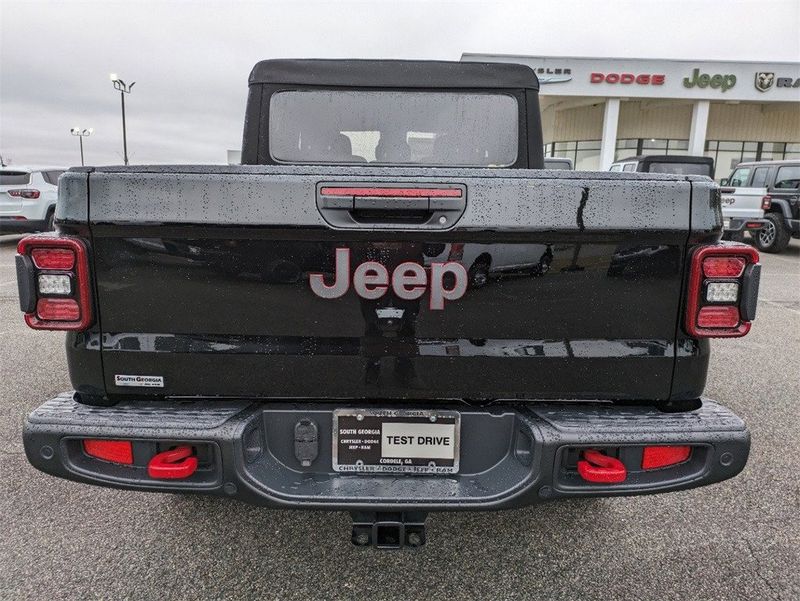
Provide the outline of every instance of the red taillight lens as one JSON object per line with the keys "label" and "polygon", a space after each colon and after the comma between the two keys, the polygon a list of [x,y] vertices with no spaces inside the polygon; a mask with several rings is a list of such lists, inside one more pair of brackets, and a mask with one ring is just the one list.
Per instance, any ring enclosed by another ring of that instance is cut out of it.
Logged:
{"label": "red taillight lens", "polygon": [[708,257],[703,262],[703,274],[709,278],[738,278],[744,271],[746,264],[746,260],[741,257]]}
{"label": "red taillight lens", "polygon": [[772,199],[770,195],[766,195],[762,197],[762,202],[761,206],[762,210],[768,210],[772,207],[771,206]]}
{"label": "red taillight lens", "polygon": [[685,324],[687,333],[694,338],[715,337],[739,337],[748,334],[755,311],[760,270],[758,253],[751,247],[743,244],[731,244],[727,243],[700,247],[692,254],[689,274],[687,308]]}
{"label": "red taillight lens", "polygon": [[705,306],[700,309],[697,318],[697,325],[702,328],[733,328],[739,325],[740,319],[738,307],[734,306]]}
{"label": "red taillight lens", "polygon": [[684,462],[688,460],[691,453],[691,446],[649,446],[644,448],[641,467],[645,470],[651,470],[676,465]]}
{"label": "red taillight lens", "polygon": [[[91,285],[87,250],[84,242],[79,238],[41,234],[23,238],[18,245],[18,269],[20,306],[25,313],[25,320],[28,326],[34,329],[85,331],[92,323]],[[49,285],[60,283],[56,280],[67,280],[69,285]]]}
{"label": "red taillight lens", "polygon": [[6,192],[11,196],[15,197],[19,197],[27,199],[38,199],[40,196],[40,191],[35,189],[13,189]]}
{"label": "red taillight lens", "polygon": [[65,322],[78,321],[80,318],[80,308],[77,302],[73,299],[41,298],[37,301],[36,311],[36,315],[40,320]]}
{"label": "red taillight lens", "polygon": [[87,439],[83,441],[83,447],[86,454],[96,458],[115,463],[129,465],[133,465],[133,458],[132,445],[130,441],[110,440],[99,440]]}
{"label": "red taillight lens", "polygon": [[75,261],[75,254],[71,249],[55,248],[34,248],[31,252],[31,257],[36,267],[40,269],[70,270],[74,267]]}

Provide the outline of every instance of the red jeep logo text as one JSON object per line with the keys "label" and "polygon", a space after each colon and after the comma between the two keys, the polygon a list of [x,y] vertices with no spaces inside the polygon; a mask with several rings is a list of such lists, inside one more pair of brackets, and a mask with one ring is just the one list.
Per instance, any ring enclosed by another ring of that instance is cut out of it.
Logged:
{"label": "red jeep logo text", "polygon": [[[352,276],[352,283],[356,293],[364,299],[375,300],[384,296],[390,286],[397,297],[406,300],[419,299],[425,292],[426,288],[430,285],[430,295],[429,306],[431,310],[443,310],[445,300],[456,300],[462,297],[466,291],[468,278],[467,270],[458,262],[432,263],[430,269],[430,283],[427,270],[419,263],[407,262],[399,264],[390,275],[387,268],[379,262],[368,261],[356,266]],[[309,273],[309,281],[311,289],[317,296],[327,299],[339,298],[348,291],[350,284],[350,248],[337,248],[335,256],[335,274],[333,283],[329,285],[325,283],[323,273]],[[445,286],[444,280],[447,274],[452,274],[449,288]]]}

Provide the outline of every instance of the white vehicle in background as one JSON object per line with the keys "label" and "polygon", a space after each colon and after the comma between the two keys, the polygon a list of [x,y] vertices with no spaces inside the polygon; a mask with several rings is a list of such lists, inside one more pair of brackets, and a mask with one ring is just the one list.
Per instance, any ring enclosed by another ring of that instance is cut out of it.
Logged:
{"label": "white vehicle in background", "polygon": [[780,253],[787,247],[792,237],[800,239],[800,160],[794,159],[740,163],[735,169],[731,177],[723,181],[722,185],[733,186],[734,194],[728,199],[734,201],[730,208],[746,206],[752,207],[760,202],[760,206],[763,211],[763,226],[753,235],[755,245],[759,251],[770,253]]}
{"label": "white vehicle in background", "polygon": [[721,197],[724,230],[723,235],[725,239],[741,240],[745,231],[749,232],[754,238],[765,224],[764,211],[770,207],[770,198],[767,193],[767,176],[769,172],[769,166],[761,166],[750,164],[740,164],[734,170],[729,178],[722,180]]}
{"label": "white vehicle in background", "polygon": [[488,284],[491,276],[506,274],[527,275],[539,278],[548,272],[553,259],[553,253],[550,245],[536,244],[490,244],[468,243],[451,243],[435,249],[436,256],[426,254],[425,265],[429,266],[434,262],[456,261],[462,264],[468,271],[468,287],[473,288],[480,288]]}
{"label": "white vehicle in background", "polygon": [[52,230],[57,196],[57,182],[59,177],[66,169],[55,167],[34,168],[13,166],[3,166],[0,170],[0,233],[47,231]]}

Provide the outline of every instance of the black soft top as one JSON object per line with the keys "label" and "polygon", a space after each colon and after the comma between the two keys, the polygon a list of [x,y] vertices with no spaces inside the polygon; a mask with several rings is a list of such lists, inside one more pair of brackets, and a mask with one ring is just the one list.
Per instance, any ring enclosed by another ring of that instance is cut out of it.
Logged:
{"label": "black soft top", "polygon": [[381,88],[477,88],[526,89],[539,90],[539,83],[534,71],[525,65],[509,63],[439,61],[329,59],[273,59],[258,62],[250,73],[249,84],[281,84]]}

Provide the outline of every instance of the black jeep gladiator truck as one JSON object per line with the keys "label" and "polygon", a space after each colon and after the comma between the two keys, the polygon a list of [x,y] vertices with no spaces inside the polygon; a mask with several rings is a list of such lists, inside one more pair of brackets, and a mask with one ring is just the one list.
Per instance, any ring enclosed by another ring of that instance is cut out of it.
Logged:
{"label": "black jeep gladiator truck", "polygon": [[[56,233],[22,238],[17,259],[20,305],[30,328],[64,330],[72,390],[45,402],[24,421],[24,445],[29,462],[46,473],[76,481],[135,490],[210,494],[278,508],[339,509],[353,513],[353,543],[385,547],[422,546],[426,511],[506,509],[560,498],[646,494],[691,488],[731,478],[743,469],[749,453],[749,431],[733,412],[703,396],[711,338],[744,336],[755,316],[760,265],[752,247],[719,242],[722,230],[719,189],[709,178],[689,175],[544,170],[537,79],[528,67],[512,64],[335,60],[271,60],[258,63],[250,74],[241,166],[157,166],[73,168],[60,178]],[[469,260],[486,251],[506,265],[479,286],[469,286]]]}

